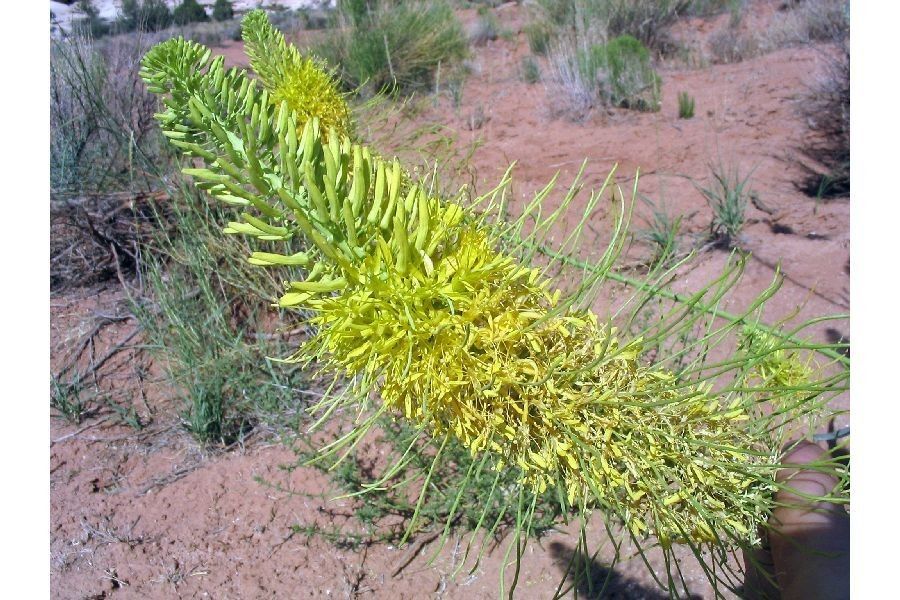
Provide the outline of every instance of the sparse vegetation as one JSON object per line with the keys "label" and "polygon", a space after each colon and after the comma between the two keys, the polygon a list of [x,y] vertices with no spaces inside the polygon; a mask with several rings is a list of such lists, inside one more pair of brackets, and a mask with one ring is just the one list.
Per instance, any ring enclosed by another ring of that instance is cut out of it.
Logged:
{"label": "sparse vegetation", "polygon": [[[805,160],[799,161],[806,174],[799,187],[808,195],[818,198],[848,196],[850,191],[850,67],[849,23],[840,20],[831,27],[825,28],[824,40],[837,42],[823,49],[821,56],[822,67],[818,73],[815,82],[800,100],[800,113],[805,119],[810,129],[801,152]],[[831,2],[826,5],[835,6],[843,4]],[[839,24],[844,23],[846,28]]]}
{"label": "sparse vegetation", "polygon": [[711,35],[708,43],[708,47],[713,63],[718,64],[728,64],[737,63],[759,55],[763,50],[763,46],[759,37],[754,32],[747,32],[727,27]]}
{"label": "sparse vegetation", "polygon": [[361,3],[362,9],[354,3],[343,3],[339,17],[341,24],[339,30],[317,49],[317,53],[335,65],[346,89],[356,89],[364,86],[372,91],[389,90],[403,93],[432,89],[434,75],[439,65],[446,70],[466,56],[468,45],[461,25],[449,4],[441,0],[396,3],[386,2],[372,2],[372,9]]}
{"label": "sparse vegetation", "polygon": [[[513,569],[526,555],[525,543],[565,521],[581,531],[558,592],[593,595],[613,577],[612,567],[598,576],[584,526],[588,517],[607,527],[617,559],[621,541],[630,537],[639,551],[651,544],[662,551],[672,596],[689,595],[674,582],[686,539],[707,573],[718,572],[728,558],[718,558],[719,547],[753,548],[757,526],[764,527],[774,489],[771,474],[779,459],[774,454],[792,427],[793,412],[771,418],[768,406],[783,401],[808,418],[846,385],[839,356],[828,375],[818,373],[807,358],[827,345],[795,340],[759,324],[767,296],[760,296],[759,309],[732,318],[721,299],[737,284],[743,263],[740,255],[707,288],[670,291],[662,273],[683,257],[679,252],[682,217],[643,197],[650,209],[635,237],[649,248],[647,263],[613,267],[629,238],[626,199],[601,192],[575,196],[595,179],[577,179],[564,197],[578,208],[566,217],[539,203],[507,206],[489,195],[482,197],[485,214],[472,213],[471,230],[497,233],[488,245],[460,242],[467,230],[451,219],[469,209],[463,197],[437,192],[444,187],[420,175],[381,155],[378,143],[356,146],[343,137],[334,144],[297,121],[325,116],[283,110],[276,92],[283,80],[317,94],[297,73],[301,70],[261,43],[253,69],[259,79],[221,84],[225,76],[206,65],[181,68],[186,52],[172,52],[165,72],[163,59],[144,69],[148,85],[168,101],[149,110],[169,113],[159,120],[180,151],[191,147],[182,164],[199,183],[197,192],[176,184],[183,176],[153,135],[135,139],[136,126],[109,121],[119,134],[83,133],[111,116],[93,118],[129,101],[142,113],[141,96],[106,99],[108,82],[98,84],[118,72],[100,59],[80,59],[74,84],[60,71],[53,75],[61,100],[51,124],[53,194],[68,198],[90,190],[125,190],[118,203],[132,202],[130,210],[117,211],[132,223],[149,207],[156,208],[152,232],[140,232],[141,261],[134,261],[142,288],[129,305],[146,335],[140,346],[149,349],[180,403],[181,424],[203,445],[235,446],[263,429],[289,430],[298,461],[284,470],[311,466],[329,475],[333,485],[320,486],[309,470],[292,474],[277,501],[299,493],[322,499],[334,492],[350,495],[332,515],[333,504],[312,505],[285,535],[284,512],[273,509],[266,525],[247,525],[249,543],[272,544],[271,560],[285,560],[275,552],[295,533],[317,536],[363,554],[352,595],[361,589],[366,552],[375,541],[398,545],[408,534],[419,535],[397,569],[451,542],[453,566],[467,567],[485,551],[494,559],[507,548],[499,573],[501,591]],[[338,30],[325,47],[350,61],[337,67],[347,89],[364,84],[368,92],[385,88],[400,92],[435,89],[424,111],[446,110],[439,93],[450,93],[457,108],[462,104],[463,80],[452,66],[462,56],[453,51],[434,62],[441,44],[403,50],[405,27],[424,35],[426,24],[392,21],[408,4],[375,0],[341,1],[341,24],[356,32],[378,32],[360,46]],[[579,46],[563,35],[549,65],[565,65],[589,109],[597,104],[658,111],[660,85],[648,48],[635,37],[624,35]],[[745,177],[735,167],[713,166],[708,186],[695,185],[711,207],[710,246],[739,248],[752,172]],[[93,416],[91,390],[78,379],[50,376],[52,414],[76,423]],[[219,564],[191,567],[172,550],[174,561],[160,580],[183,592]],[[473,131],[499,109],[476,88],[457,121],[476,107],[468,125]],[[609,215],[615,226],[607,253],[594,255],[589,231]],[[359,322],[384,318],[387,333],[402,329],[407,334],[372,351],[379,329],[363,332]],[[227,98],[243,84],[268,89],[268,106],[257,92],[243,111]],[[358,359],[360,352],[382,353],[374,358],[400,365],[346,377],[353,355],[366,370],[376,361]],[[617,316],[612,319],[580,307],[566,308],[570,299],[588,306],[607,292]],[[452,393],[464,417],[446,426],[432,417]],[[283,309],[272,310],[273,295],[284,291],[287,279],[294,297],[298,326]],[[534,305],[507,305],[506,291],[530,285],[536,288]],[[521,78],[530,84],[542,79],[538,58],[526,55],[519,64]],[[845,502],[849,474],[829,462],[821,467],[841,479],[832,496]],[[188,102],[172,93],[188,73],[202,92]],[[364,284],[375,290],[345,314],[329,319]],[[679,119],[694,116],[694,98],[683,90],[678,96]],[[325,233],[307,244],[297,223],[304,218]],[[550,148],[545,165],[560,170],[573,157]],[[133,407],[110,406],[135,429],[143,426]],[[465,320],[465,336],[446,341],[434,339],[458,325],[452,319]],[[377,222],[382,199],[397,207],[387,227]],[[110,526],[96,534],[122,544],[133,538]],[[81,102],[81,89],[100,95],[105,105],[98,109]],[[729,346],[742,329],[755,331],[757,343]],[[529,281],[528,269],[506,276],[498,270],[508,264],[538,267]],[[334,279],[349,261],[365,275]],[[628,303],[616,307],[622,283],[635,290]],[[379,263],[361,257],[380,235],[386,243],[372,251]],[[268,357],[286,357],[295,351],[300,363],[274,364]],[[490,420],[480,420],[495,402],[481,397],[505,400]],[[156,203],[141,193],[162,188],[168,196]],[[318,413],[327,427],[308,429],[309,415]],[[564,242],[554,233],[558,226],[572,232],[573,216],[579,224]],[[68,137],[87,140],[88,151],[77,153]],[[267,59],[284,68],[280,79],[265,68]],[[308,258],[323,266],[336,255],[344,262],[316,270]],[[503,376],[495,390],[484,385],[499,370]],[[69,115],[76,115],[74,131],[60,131]],[[540,480],[535,475],[555,470],[568,475]],[[292,483],[305,478],[315,482],[313,492]],[[157,544],[147,544],[146,561],[156,560]],[[446,296],[429,291],[439,276]],[[313,186],[321,187],[321,205],[313,206]],[[520,202],[521,190],[508,188],[510,202]],[[522,208],[522,217],[511,224],[502,219]],[[516,367],[489,370],[492,359]],[[663,123],[667,120],[630,117],[627,121]],[[103,564],[112,578],[119,582],[113,563]],[[375,54],[381,34],[385,63]],[[70,548],[65,528],[54,534]],[[145,590],[136,577],[130,584],[137,594]],[[558,423],[573,423],[572,431],[560,433]],[[389,306],[367,313],[367,302]],[[104,236],[104,229],[91,224],[82,227]],[[443,345],[430,362],[420,358]],[[547,305],[557,285],[564,293]],[[428,245],[446,230],[454,235]],[[722,471],[735,475],[712,484]],[[302,180],[302,195],[289,186]],[[108,150],[121,142],[127,153]],[[488,298],[481,305],[469,304],[472,298]],[[518,594],[530,595],[523,579]],[[441,587],[453,576],[440,573]],[[514,77],[515,61],[503,75]],[[519,444],[524,450],[511,453],[507,447]],[[218,204],[214,197],[243,206]],[[587,412],[601,417],[586,423]],[[671,525],[667,518],[688,515]],[[450,257],[454,243],[463,250]],[[479,377],[482,362],[489,377]],[[558,198],[550,185],[546,197]],[[404,406],[398,389],[410,399]],[[245,539],[236,533],[229,544]]]}
{"label": "sparse vegetation", "polygon": [[541,78],[540,67],[537,61],[532,56],[527,56],[522,58],[521,67],[522,78],[525,82],[531,84],[537,83]]}
{"label": "sparse vegetation", "polygon": [[478,9],[478,18],[473,27],[469,35],[469,39],[471,43],[477,46],[483,45],[498,38],[500,30],[500,26],[495,15],[488,6],[480,6]]}
{"label": "sparse vegetation", "polygon": [[[220,225],[225,219],[223,211],[195,192],[180,189],[173,191],[171,228],[158,228],[158,233],[145,247],[146,260],[143,276],[147,290],[146,298],[135,298],[132,309],[143,329],[154,356],[178,391],[183,400],[182,420],[186,428],[201,442],[227,444],[235,441],[260,422],[283,427],[298,418],[297,389],[306,389],[298,368],[274,368],[265,356],[281,356],[287,350],[286,337],[266,327],[267,310],[262,295],[279,285],[267,272],[252,268],[245,260],[252,248],[243,240],[221,237]],[[250,303],[245,291],[238,291],[238,285],[256,290]]]}
{"label": "sparse vegetation", "polygon": [[690,119],[694,117],[695,111],[695,99],[687,93],[689,92],[683,91],[678,94],[678,113],[679,119]]}
{"label": "sparse vegetation", "polygon": [[89,34],[76,33],[64,39],[52,41],[50,71],[50,172],[51,194],[58,198],[82,194],[126,190],[151,189],[146,174],[158,172],[161,139],[153,121],[157,103],[136,74],[142,55],[160,38],[144,36],[118,36],[95,42]]}
{"label": "sparse vegetation", "polygon": [[568,46],[558,46],[551,57],[551,63],[556,69],[556,82],[568,98],[570,106],[577,116],[598,103],[643,111],[658,111],[660,106],[660,80],[651,64],[649,52],[637,39],[630,36],[620,36],[605,44],[599,44],[572,52]]}
{"label": "sparse vegetation", "polygon": [[524,30],[531,52],[535,54],[542,55],[547,54],[554,36],[554,29],[552,25],[546,21],[542,20],[536,20],[525,25]]}
{"label": "sparse vegetation", "polygon": [[555,25],[557,29],[574,33],[575,37],[583,43],[596,43],[624,35],[635,37],[647,46],[659,50],[666,50],[671,45],[665,30],[692,4],[688,0],[537,0],[543,10],[541,18]]}
{"label": "sparse vegetation", "polygon": [[826,42],[838,44],[849,37],[850,29],[850,10],[849,3],[845,0],[803,0],[794,4],[781,24],[773,33],[776,39],[781,45],[790,44],[804,44],[814,42]]}
{"label": "sparse vegetation", "polygon": [[658,205],[643,195],[641,199],[650,207],[650,216],[645,218],[646,227],[636,231],[637,239],[646,243],[652,250],[647,264],[651,268],[666,267],[678,255],[678,242],[681,229],[682,216],[673,217],[662,204]]}
{"label": "sparse vegetation", "polygon": [[748,186],[752,171],[742,178],[737,165],[728,167],[721,163],[710,167],[711,172],[710,183],[705,187],[694,184],[703,195],[712,211],[713,217],[710,224],[710,241],[718,247],[727,248],[735,248],[737,239],[745,223],[745,214],[751,192]]}
{"label": "sparse vegetation", "polygon": [[99,16],[99,11],[95,6],[92,0],[79,0],[77,4],[77,10],[80,17],[72,21],[72,32],[77,35],[88,35],[95,39],[107,35],[110,31],[110,24]]}

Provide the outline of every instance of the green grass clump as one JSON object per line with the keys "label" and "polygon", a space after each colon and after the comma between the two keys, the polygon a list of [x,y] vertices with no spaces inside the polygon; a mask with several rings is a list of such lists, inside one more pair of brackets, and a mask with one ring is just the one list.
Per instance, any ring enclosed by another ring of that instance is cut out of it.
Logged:
{"label": "green grass clump", "polygon": [[537,83],[541,79],[540,68],[536,60],[532,56],[527,56],[522,59],[521,67],[522,77],[525,82],[531,84]]}
{"label": "green grass clump", "polygon": [[745,222],[745,214],[750,192],[748,185],[752,172],[745,177],[741,176],[738,167],[727,168],[721,165],[711,167],[711,184],[707,187],[697,186],[698,190],[702,193],[713,212],[713,218],[710,225],[710,239],[715,245],[725,248],[732,248]]}
{"label": "green grass clump", "polygon": [[178,191],[172,202],[175,226],[170,235],[161,230],[144,250],[149,258],[142,274],[148,291],[146,297],[134,299],[132,310],[143,328],[152,353],[176,388],[182,402],[181,418],[184,425],[201,443],[228,444],[238,440],[252,428],[263,423],[276,428],[294,425],[301,405],[295,391],[304,388],[300,369],[273,366],[266,356],[278,356],[288,348],[277,333],[268,333],[264,319],[268,311],[262,302],[246,302],[247,292],[238,290],[250,284],[251,295],[262,301],[263,288],[275,284],[268,274],[250,266],[246,260],[247,242],[230,237],[223,239],[215,223],[222,215],[222,210],[191,191]]}
{"label": "green grass clump", "polygon": [[694,117],[695,111],[695,100],[685,91],[681,91],[678,96],[678,105],[679,109],[678,114],[680,119],[690,119]]}
{"label": "green grass clump", "polygon": [[636,38],[627,35],[616,38],[605,44],[597,44],[577,52],[576,58],[577,66],[583,81],[591,86],[604,104],[643,111],[658,111],[660,104],[660,79],[651,64],[649,52]]}
{"label": "green grass clump", "polygon": [[477,11],[478,19],[475,24],[469,35],[469,40],[473,45],[480,46],[497,39],[500,34],[500,26],[498,20],[489,7],[480,5]]}
{"label": "green grass clump", "polygon": [[468,43],[461,24],[449,4],[441,0],[382,4],[370,11],[343,9],[339,17],[342,27],[315,51],[336,67],[345,89],[368,88],[375,91],[387,90],[403,93],[432,89],[438,65],[445,69],[462,60],[468,54]]}
{"label": "green grass clump", "polygon": [[83,386],[79,378],[75,378],[70,381],[64,381],[54,375],[50,382],[50,406],[58,412],[59,416],[74,424],[80,424],[87,411],[87,402],[83,395]]}
{"label": "green grass clump", "polygon": [[663,205],[658,206],[648,198],[641,197],[650,208],[650,217],[645,219],[647,227],[636,231],[636,237],[650,246],[652,252],[647,264],[652,268],[668,266],[676,257],[678,252],[678,240],[681,229],[682,217],[672,217]]}
{"label": "green grass clump", "polygon": [[651,63],[649,51],[639,40],[630,36],[620,36],[607,43],[581,47],[563,43],[555,47],[550,58],[555,83],[570,112],[577,117],[583,117],[587,111],[598,104],[652,112],[658,111],[660,107],[660,79]]}
{"label": "green grass clump", "polygon": [[540,55],[546,55],[550,48],[550,46],[555,34],[553,26],[548,22],[541,20],[536,20],[525,25],[524,30],[531,52]]}
{"label": "green grass clump", "polygon": [[613,39],[605,46],[595,46],[594,51],[602,54],[609,78],[606,91],[612,105],[644,111],[659,111],[660,93],[660,79],[651,64],[649,51],[639,40],[629,35],[624,35]]}

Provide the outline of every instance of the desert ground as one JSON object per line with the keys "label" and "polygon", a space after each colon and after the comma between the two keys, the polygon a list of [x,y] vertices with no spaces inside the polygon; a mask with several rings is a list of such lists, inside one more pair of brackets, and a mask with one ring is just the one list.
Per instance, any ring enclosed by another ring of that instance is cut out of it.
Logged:
{"label": "desert ground", "polygon": [[[54,598],[495,598],[504,545],[492,546],[476,569],[453,576],[465,544],[462,534],[453,534],[443,548],[429,532],[418,533],[403,547],[377,542],[343,543],[304,534],[296,526],[311,523],[361,530],[349,499],[334,500],[328,477],[311,468],[284,469],[296,461],[290,435],[262,428],[228,447],[199,444],[182,426],[172,384],[162,381],[162,370],[140,346],[141,332],[127,309],[127,296],[140,284],[125,277],[51,294],[51,360],[54,373],[64,368],[76,354],[100,364],[101,385],[130,397],[143,428],[133,429],[115,410],[100,408],[76,425],[54,415],[49,422],[51,513],[49,570]],[[803,174],[795,160],[809,128],[798,106],[815,84],[830,48],[818,43],[784,45],[727,65],[705,59],[709,37],[727,27],[728,15],[684,18],[671,31],[690,51],[687,58],[665,58],[656,63],[662,82],[662,107],[657,113],[598,107],[577,121],[561,113],[553,87],[545,82],[526,83],[521,76],[522,59],[530,54],[525,34],[526,7],[510,2],[493,10],[506,35],[472,48],[468,75],[457,103],[446,92],[427,98],[413,118],[417,125],[439,125],[456,155],[470,154],[467,184],[487,190],[515,160],[515,197],[527,200],[558,172],[562,182],[571,181],[586,158],[585,185],[597,188],[616,164],[616,181],[627,190],[639,171],[639,191],[683,218],[683,245],[700,249],[677,284],[684,292],[714,276],[728,259],[729,251],[702,246],[711,219],[708,204],[692,182],[708,182],[711,164],[724,161],[749,174],[754,197],[737,244],[751,254],[740,289],[721,308],[735,311],[772,282],[777,270],[785,277],[781,292],[766,308],[769,322],[849,312],[849,199],[816,200],[797,188]],[[575,546],[572,526],[552,532],[529,544],[517,593],[523,598],[552,598]],[[639,559],[626,560],[607,573],[603,565],[613,551],[607,547],[594,560],[598,577],[608,577],[607,598],[665,598]],[[768,31],[784,21],[785,7],[778,1],[749,2],[742,31]],[[809,333],[823,344],[849,338],[849,320],[821,323]],[[686,570],[687,596],[712,599],[714,593],[699,567]],[[229,41],[213,50],[232,64],[247,65],[240,42]],[[677,94],[688,90],[696,101],[696,116],[679,120]],[[477,18],[474,9],[460,9],[459,16],[470,28]],[[639,243],[629,249],[625,260],[638,260],[644,250]],[[638,203],[634,224],[640,228],[648,212]],[[604,239],[604,220],[596,222],[597,244]],[[536,58],[544,74],[549,72],[545,57]],[[302,46],[306,32],[296,32],[294,39]]]}

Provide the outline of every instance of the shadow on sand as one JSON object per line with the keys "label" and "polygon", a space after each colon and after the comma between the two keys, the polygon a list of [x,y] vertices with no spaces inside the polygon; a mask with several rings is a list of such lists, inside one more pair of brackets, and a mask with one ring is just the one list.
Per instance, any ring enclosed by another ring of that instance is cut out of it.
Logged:
{"label": "shadow on sand", "polygon": [[[559,542],[551,542],[548,548],[557,565],[566,574],[566,583],[563,588],[569,588],[569,592],[563,596],[587,600],[669,600],[669,594],[651,581],[646,583],[621,575],[613,569],[598,562],[582,551],[577,551]],[[702,600],[701,596],[690,594],[681,597],[691,600]]]}

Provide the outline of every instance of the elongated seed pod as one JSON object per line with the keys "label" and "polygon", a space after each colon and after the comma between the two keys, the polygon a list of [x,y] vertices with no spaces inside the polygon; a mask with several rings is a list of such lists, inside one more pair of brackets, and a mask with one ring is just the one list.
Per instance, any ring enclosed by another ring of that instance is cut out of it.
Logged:
{"label": "elongated seed pod", "polygon": [[384,199],[386,184],[386,174],[385,163],[379,160],[378,162],[372,208],[367,217],[367,222],[373,225],[379,221],[381,206]]}
{"label": "elongated seed pod", "polygon": [[393,241],[396,247],[396,259],[395,268],[401,275],[405,275],[408,271],[408,263],[409,251],[406,227],[404,222],[401,218],[399,214],[396,214],[393,219],[394,236]]}
{"label": "elongated seed pod", "polygon": [[208,162],[214,162],[217,158],[216,154],[205,149],[195,143],[175,139],[171,139],[169,143],[191,154],[202,158]]}
{"label": "elongated seed pod", "polygon": [[379,227],[386,230],[392,222],[396,204],[399,198],[402,178],[401,168],[396,158],[393,163],[390,181],[389,202]]}
{"label": "elongated seed pod", "polygon": [[350,195],[352,202],[353,215],[357,215],[360,213],[363,201],[367,194],[368,189],[364,169],[364,163],[360,145],[355,145],[353,153],[353,173],[354,177]]}
{"label": "elongated seed pod", "polygon": [[417,199],[418,211],[418,221],[414,246],[420,253],[425,247],[426,242],[428,238],[430,224],[429,201],[427,196],[424,192],[419,194]]}
{"label": "elongated seed pod", "polygon": [[344,223],[347,233],[347,237],[351,250],[358,246],[357,231],[356,232],[355,220],[350,200],[349,198],[344,201],[342,209]]}
{"label": "elongated seed pod", "polygon": [[284,135],[287,129],[288,125],[288,121],[290,114],[290,110],[287,101],[283,100],[281,103],[279,110],[277,130],[279,135]]}
{"label": "elongated seed pod", "polygon": [[252,264],[260,266],[276,266],[280,265],[289,266],[307,266],[310,261],[308,253],[298,253],[291,255],[284,255],[272,253],[260,252],[253,252],[247,261]]}
{"label": "elongated seed pod", "polygon": [[305,179],[304,183],[315,208],[318,219],[323,223],[330,222],[328,209],[321,192],[315,182],[315,177],[311,163],[305,163]]}
{"label": "elongated seed pod", "polygon": [[278,188],[277,192],[279,196],[286,206],[291,209],[295,211],[303,210],[300,204],[291,192],[284,188]]}
{"label": "elongated seed pod", "polygon": [[284,235],[290,232],[287,228],[280,226],[274,226],[253,216],[248,213],[242,213],[241,216],[247,223],[267,233],[274,235]]}
{"label": "elongated seed pod", "polygon": [[329,138],[327,144],[330,151],[333,157],[337,160],[341,155],[341,150],[340,137],[333,132],[333,130],[329,133]]}
{"label": "elongated seed pod", "polygon": [[310,292],[326,292],[337,291],[346,287],[347,283],[343,277],[331,279],[324,279],[317,281],[290,282],[290,289],[295,291]]}
{"label": "elongated seed pod", "polygon": [[[328,201],[331,220],[336,223],[339,218],[339,213],[341,204],[334,186],[333,181],[327,174],[323,179],[324,188]],[[329,152],[326,150],[324,155],[328,156]]]}

